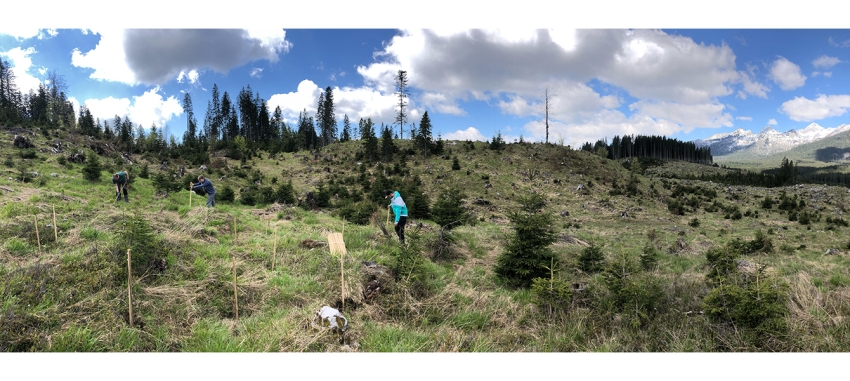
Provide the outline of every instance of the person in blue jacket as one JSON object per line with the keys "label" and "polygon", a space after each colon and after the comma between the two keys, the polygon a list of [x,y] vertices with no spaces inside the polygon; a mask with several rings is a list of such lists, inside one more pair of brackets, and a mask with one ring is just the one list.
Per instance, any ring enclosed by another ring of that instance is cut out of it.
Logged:
{"label": "person in blue jacket", "polygon": [[200,188],[203,188],[208,195],[208,199],[206,204],[207,208],[215,206],[215,202],[214,198],[215,194],[215,190],[212,183],[201,174],[198,178],[199,183],[189,183],[192,190]]}
{"label": "person in blue jacket", "polygon": [[398,191],[385,190],[385,198],[391,198],[391,203],[387,206],[393,209],[395,216],[395,230],[399,238],[401,244],[405,244],[404,233],[404,229],[408,215],[408,210],[406,205]]}

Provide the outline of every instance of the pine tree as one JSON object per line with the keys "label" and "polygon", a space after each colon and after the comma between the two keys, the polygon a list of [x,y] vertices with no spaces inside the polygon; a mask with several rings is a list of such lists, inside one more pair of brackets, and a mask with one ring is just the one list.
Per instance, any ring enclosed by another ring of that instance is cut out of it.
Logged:
{"label": "pine tree", "polygon": [[343,121],[343,127],[340,139],[341,142],[346,142],[351,140],[351,129],[349,117],[345,113]]}
{"label": "pine tree", "polygon": [[427,158],[429,150],[433,144],[432,139],[432,128],[429,116],[427,111],[424,113],[420,122],[418,133],[416,135],[416,145],[423,151],[423,156]]}
{"label": "pine tree", "polygon": [[543,210],[546,206],[545,200],[540,194],[521,195],[518,201],[520,205],[519,210],[510,212],[508,216],[513,226],[514,232],[509,236],[504,244],[504,251],[497,259],[496,266],[494,270],[497,276],[510,286],[517,287],[529,287],[535,278],[544,278],[548,276],[547,267],[552,265],[556,260],[550,245],[556,241],[556,235],[552,228],[552,215]]}
{"label": "pine tree", "polygon": [[382,123],[381,142],[381,157],[384,162],[388,162],[392,160],[392,156],[396,151],[396,147],[393,141],[392,134],[389,126],[385,126],[384,127]]}
{"label": "pine tree", "polygon": [[103,169],[96,153],[90,152],[91,153],[85,157],[87,157],[86,164],[82,169],[83,178],[91,182],[95,182],[100,180],[101,173]]}
{"label": "pine tree", "polygon": [[469,219],[469,213],[463,207],[463,200],[466,196],[462,191],[456,188],[450,188],[441,192],[431,211],[432,220],[445,229],[448,230],[467,223]]}
{"label": "pine tree", "polygon": [[407,72],[403,70],[399,70],[394,79],[398,97],[399,97],[398,104],[398,113],[395,120],[399,125],[399,135],[400,135],[407,117],[405,110],[406,100],[408,97],[408,81]]}
{"label": "pine tree", "polygon": [[378,159],[378,140],[375,134],[373,123],[371,118],[365,119],[361,119],[359,124],[361,133],[362,147],[366,157],[370,162]]}

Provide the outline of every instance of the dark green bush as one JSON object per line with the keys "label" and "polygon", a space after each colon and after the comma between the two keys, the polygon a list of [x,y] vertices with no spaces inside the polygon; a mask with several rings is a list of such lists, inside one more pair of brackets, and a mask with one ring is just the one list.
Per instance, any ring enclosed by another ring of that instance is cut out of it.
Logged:
{"label": "dark green bush", "polygon": [[544,198],[539,194],[532,194],[519,197],[520,209],[507,214],[515,231],[508,236],[504,244],[504,252],[497,258],[494,273],[511,287],[529,287],[534,279],[547,276],[546,266],[552,266],[555,258],[550,246],[556,239],[555,233],[552,229],[552,217],[545,209],[546,203]]}
{"label": "dark green bush", "polygon": [[368,225],[370,221],[371,216],[377,209],[374,203],[366,200],[355,203],[350,203],[340,207],[338,212],[339,216],[352,223],[360,225]]}
{"label": "dark green bush", "polygon": [[450,188],[445,190],[440,194],[431,211],[432,220],[442,227],[449,229],[468,223],[470,218],[469,212],[464,208],[462,199],[466,196],[463,192],[455,188]]}
{"label": "dark green bush", "polygon": [[232,203],[235,199],[235,193],[233,189],[228,185],[225,185],[220,192],[217,192],[217,200],[230,202]]}
{"label": "dark green bush", "polygon": [[96,154],[92,153],[87,156],[86,164],[81,171],[85,180],[92,182],[99,181],[102,171],[102,167],[98,158]]}
{"label": "dark green bush", "polygon": [[579,269],[587,273],[597,273],[603,270],[603,265],[604,255],[602,249],[602,247],[592,240],[589,246],[583,249],[578,259]]}

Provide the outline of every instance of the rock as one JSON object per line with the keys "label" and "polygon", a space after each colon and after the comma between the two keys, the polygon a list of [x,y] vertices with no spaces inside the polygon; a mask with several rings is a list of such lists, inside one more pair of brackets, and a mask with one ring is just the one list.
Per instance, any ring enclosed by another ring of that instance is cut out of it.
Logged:
{"label": "rock", "polygon": [[833,249],[828,249],[825,254],[826,255],[838,255],[840,254],[840,250],[832,248]]}
{"label": "rock", "polygon": [[30,142],[26,137],[18,135],[16,135],[13,140],[13,145],[18,148],[24,149],[31,148],[35,147],[35,145]]}
{"label": "rock", "polygon": [[198,169],[198,170],[205,171],[208,169],[206,165],[201,165]]}
{"label": "rock", "polygon": [[561,217],[569,217],[570,215],[571,214],[567,211],[562,211],[560,214]]}
{"label": "rock", "polygon": [[58,177],[58,174],[56,173],[51,173],[50,176],[53,177]]}
{"label": "rock", "polygon": [[579,184],[576,190],[577,191],[579,191],[583,189],[584,187],[584,185],[583,184]]}

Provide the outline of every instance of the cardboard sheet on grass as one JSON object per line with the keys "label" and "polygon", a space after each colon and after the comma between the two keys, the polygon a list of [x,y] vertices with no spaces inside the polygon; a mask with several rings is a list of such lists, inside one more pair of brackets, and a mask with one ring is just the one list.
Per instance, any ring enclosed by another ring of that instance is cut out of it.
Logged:
{"label": "cardboard sheet on grass", "polygon": [[339,254],[340,258],[341,280],[340,278],[341,299],[340,299],[342,307],[344,308],[345,300],[345,292],[344,269],[344,258],[346,251],[342,233],[328,233],[328,241],[330,249],[331,254]]}

